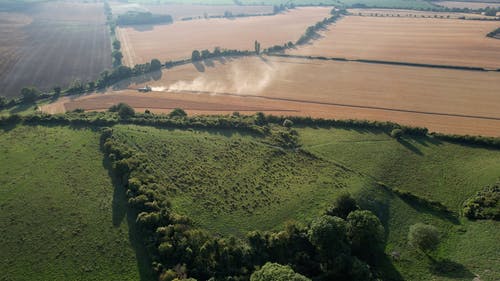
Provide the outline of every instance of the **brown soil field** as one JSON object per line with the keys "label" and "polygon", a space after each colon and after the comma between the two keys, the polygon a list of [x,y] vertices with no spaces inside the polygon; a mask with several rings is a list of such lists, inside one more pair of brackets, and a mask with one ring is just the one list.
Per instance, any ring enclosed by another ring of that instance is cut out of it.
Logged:
{"label": "brown soil field", "polygon": [[342,57],[353,59],[368,59],[420,63],[466,66],[475,66],[495,69],[500,68],[500,40],[486,37],[487,33],[498,27],[498,22],[492,21],[464,20],[424,18],[409,18],[348,16],[329,26],[328,30],[320,33],[322,37],[308,45],[289,51],[291,54]]}
{"label": "brown soil field", "polygon": [[446,7],[451,8],[462,8],[477,9],[489,7],[500,7],[500,2],[496,3],[475,2],[469,2],[449,1],[442,1],[438,2],[433,2],[437,5]]}
{"label": "brown soil field", "polygon": [[[364,119],[396,122],[410,125],[427,127],[431,130],[448,133],[500,136],[500,113],[497,108],[500,103],[500,73],[370,64],[354,62],[340,62],[270,57],[254,57],[205,63],[205,72],[198,72],[199,67],[190,64],[157,73],[150,81],[143,79],[141,83],[125,81],[106,92],[71,98],[67,97],[42,107],[43,111],[54,113],[81,108],[88,110],[104,110],[119,102],[125,102],[140,110],[149,109],[155,112],[167,112],[176,107],[183,108],[192,114],[226,114],[236,111],[251,114],[257,111],[275,114],[347,119]],[[139,93],[135,88],[146,85],[153,87],[153,93]]]}
{"label": "brown soil field", "polygon": [[[43,90],[48,90],[57,85],[66,86],[76,79],[84,81],[97,78],[100,72],[111,66],[111,51],[109,33],[105,21],[102,3],[52,2],[32,4],[26,9],[18,13],[8,13],[0,18],[0,47],[2,51],[0,55],[0,95],[10,97],[18,96],[21,88],[28,86],[35,86]],[[16,20],[13,24],[11,19]]]}
{"label": "brown soil field", "polygon": [[109,4],[111,5],[114,15],[123,14],[129,11],[148,11],[157,14],[168,14],[172,16],[174,20],[180,20],[186,18],[204,18],[205,14],[208,16],[222,16],[227,11],[231,12],[233,15],[244,14],[268,14],[273,12],[273,7],[260,5],[254,6],[221,5],[206,5],[184,4],[172,4],[150,5],[144,5],[136,3],[127,3],[113,2]]}
{"label": "brown soil field", "polygon": [[471,19],[498,19],[498,17],[488,16],[483,15],[479,14],[465,13],[441,12],[425,11],[399,9],[349,9],[348,11],[355,16],[365,16],[388,17],[386,16],[395,17],[400,17],[423,18],[437,18],[456,19],[460,18]]}
{"label": "brown soil field", "polygon": [[298,8],[283,14],[268,16],[249,17],[232,19],[206,19],[175,22],[169,25],[119,27],[117,33],[122,45],[125,64],[130,66],[135,64],[148,62],[154,58],[160,59],[162,62],[190,57],[193,50],[212,49],[216,47],[244,50],[253,50],[255,40],[261,42],[262,48],[283,44],[289,41],[295,42],[305,31],[307,27],[328,16],[331,8],[319,7],[310,7],[306,8]]}

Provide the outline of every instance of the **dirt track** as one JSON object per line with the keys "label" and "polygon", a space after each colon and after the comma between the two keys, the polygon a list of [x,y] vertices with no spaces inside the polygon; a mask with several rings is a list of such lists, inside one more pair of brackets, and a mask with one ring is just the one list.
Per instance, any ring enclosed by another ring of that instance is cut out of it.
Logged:
{"label": "dirt track", "polygon": [[[127,102],[139,110],[148,109],[158,112],[167,112],[176,107],[181,107],[194,114],[230,113],[236,111],[249,114],[259,111],[275,114],[310,116],[328,118],[386,120],[412,125],[424,126],[434,131],[464,134],[476,134],[500,136],[500,114],[497,109],[500,102],[500,73],[437,69],[416,67],[365,64],[361,63],[263,57],[229,60],[207,63],[215,67],[205,66],[204,72],[199,72],[195,66],[187,65],[164,71],[149,81],[137,84],[128,82],[121,83],[116,90],[103,94],[89,95],[71,100],[63,99],[54,104],[44,107],[45,112],[58,112],[80,108],[91,110],[104,110],[118,102]],[[154,93],[139,93],[134,89],[147,84],[153,87]]]}
{"label": "dirt track", "polygon": [[347,16],[328,28],[328,30],[321,33],[322,38],[313,42],[309,45],[289,51],[292,54],[343,57],[353,59],[369,59],[434,64],[483,67],[496,69],[500,67],[500,40],[486,37],[487,33],[498,27],[498,22],[492,21],[461,20],[451,19],[382,17],[371,17]]}

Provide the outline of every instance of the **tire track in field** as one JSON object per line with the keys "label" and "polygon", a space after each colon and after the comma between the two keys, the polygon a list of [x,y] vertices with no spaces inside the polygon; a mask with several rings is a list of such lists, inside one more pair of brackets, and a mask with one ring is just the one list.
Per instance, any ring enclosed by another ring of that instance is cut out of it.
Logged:
{"label": "tire track in field", "polygon": [[169,91],[171,92],[197,94],[205,94],[237,97],[252,98],[279,101],[310,104],[335,106],[344,107],[366,109],[387,111],[394,112],[412,113],[419,114],[454,117],[468,118],[500,121],[500,117],[495,117],[475,115],[461,114],[449,113],[426,111],[413,110],[407,109],[403,109],[384,107],[361,105],[340,103],[330,102],[325,102],[304,100],[296,99],[273,97],[262,96],[258,96],[245,94],[240,94],[221,92],[216,92],[216,93],[204,91],[199,91],[181,90],[179,91]]}

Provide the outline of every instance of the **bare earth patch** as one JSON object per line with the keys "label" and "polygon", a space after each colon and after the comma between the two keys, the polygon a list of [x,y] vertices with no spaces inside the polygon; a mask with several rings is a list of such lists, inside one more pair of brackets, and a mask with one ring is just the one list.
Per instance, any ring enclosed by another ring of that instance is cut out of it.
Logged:
{"label": "bare earth patch", "polygon": [[495,69],[500,68],[500,41],[495,39],[486,37],[486,34],[498,27],[498,22],[492,21],[421,18],[374,17],[347,16],[328,28],[328,30],[321,33],[323,37],[306,46],[290,51],[291,54],[341,57],[356,59],[367,59],[462,66],[475,66]]}
{"label": "bare earth patch", "polygon": [[181,59],[190,57],[193,50],[213,49],[215,47],[244,50],[253,50],[255,40],[261,42],[262,48],[283,44],[289,41],[295,42],[304,33],[306,28],[328,16],[331,8],[317,7],[310,7],[306,8],[298,8],[279,15],[240,18],[232,19],[205,19],[175,22],[169,25],[121,27],[117,29],[118,36],[123,45],[124,63],[129,66],[147,62],[154,58],[160,59],[162,61]]}
{"label": "bare earth patch", "polygon": [[[205,72],[199,72],[194,65],[186,65],[162,72],[161,76],[150,81],[136,84],[126,80],[104,94],[94,94],[71,99],[65,98],[42,108],[48,112],[59,112],[81,108],[88,110],[104,110],[119,102],[125,102],[140,110],[149,109],[158,112],[167,112],[176,107],[185,108],[190,114],[225,114],[237,111],[250,114],[259,111],[275,114],[309,116],[327,118],[380,120],[427,127],[433,131],[452,133],[500,136],[500,115],[497,108],[500,101],[500,72],[484,72],[370,64],[361,63],[265,57],[218,61],[205,63]],[[149,84],[154,90],[149,93],[138,93],[136,88]]]}

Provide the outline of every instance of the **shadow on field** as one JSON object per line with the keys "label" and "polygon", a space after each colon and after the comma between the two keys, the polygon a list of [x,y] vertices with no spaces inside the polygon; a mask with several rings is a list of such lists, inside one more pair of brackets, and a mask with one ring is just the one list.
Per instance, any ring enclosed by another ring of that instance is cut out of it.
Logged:
{"label": "shadow on field", "polygon": [[416,154],[422,156],[423,154],[418,148],[411,143],[406,140],[402,138],[399,138],[397,141],[406,148]]}
{"label": "shadow on field", "polygon": [[205,72],[205,67],[202,63],[197,61],[198,62],[192,62],[193,66],[195,67],[198,72]]}
{"label": "shadow on field", "polygon": [[472,272],[462,265],[449,259],[434,259],[430,257],[432,263],[430,267],[431,272],[436,275],[453,279],[467,279],[471,280],[476,276]]}
{"label": "shadow on field", "polygon": [[129,208],[127,204],[126,190],[123,181],[116,176],[112,169],[110,159],[104,156],[103,161],[103,165],[108,172],[108,174],[112,180],[114,190],[112,206],[112,222],[115,227],[119,226],[126,217],[129,231],[129,240],[135,252],[138,269],[140,277],[140,281],[153,281],[156,279],[151,267],[152,262],[147,252],[146,247],[143,243],[139,229],[137,229],[136,223],[137,212]]}
{"label": "shadow on field", "polygon": [[[390,199],[396,195],[384,189],[374,189],[370,187],[359,194],[356,198],[360,206],[364,209],[370,210],[373,213],[379,218],[384,228],[385,236],[388,237],[390,231],[389,227],[390,213]],[[397,281],[404,280],[402,276],[395,267],[392,260],[386,255],[380,255],[374,260],[376,261],[374,265],[379,273],[383,274],[382,280],[390,280]]]}
{"label": "shadow on field", "polygon": [[157,70],[159,71],[155,71],[147,73],[127,79],[122,80],[114,84],[112,87],[113,90],[121,90],[126,89],[134,85],[146,83],[153,80],[153,81],[157,81],[161,79],[163,74],[161,70]]}

